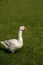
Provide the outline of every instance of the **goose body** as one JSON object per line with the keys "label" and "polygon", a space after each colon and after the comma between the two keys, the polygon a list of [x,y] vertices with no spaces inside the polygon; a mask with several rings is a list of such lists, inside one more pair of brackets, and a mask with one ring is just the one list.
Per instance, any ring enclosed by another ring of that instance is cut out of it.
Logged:
{"label": "goose body", "polygon": [[13,39],[2,41],[1,40],[1,44],[3,44],[7,50],[11,51],[10,52],[14,53],[17,49],[22,48],[23,44],[23,40],[22,35],[23,30],[25,30],[27,28],[23,26],[20,26],[18,35],[18,39]]}

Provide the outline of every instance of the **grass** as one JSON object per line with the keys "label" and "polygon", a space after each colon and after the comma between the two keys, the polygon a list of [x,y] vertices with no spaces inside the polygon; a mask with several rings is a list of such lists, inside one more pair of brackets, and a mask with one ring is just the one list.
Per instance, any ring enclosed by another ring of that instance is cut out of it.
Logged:
{"label": "grass", "polygon": [[0,41],[2,40],[14,38],[19,38],[17,37],[18,35],[18,30],[19,26],[23,25],[27,27],[28,29],[28,30],[23,32],[24,44],[23,48],[19,50],[14,54],[10,53],[7,51],[5,49],[1,44],[0,42],[0,64],[1,65],[43,65],[43,0],[6,0],[8,1],[4,0],[0,0]]}

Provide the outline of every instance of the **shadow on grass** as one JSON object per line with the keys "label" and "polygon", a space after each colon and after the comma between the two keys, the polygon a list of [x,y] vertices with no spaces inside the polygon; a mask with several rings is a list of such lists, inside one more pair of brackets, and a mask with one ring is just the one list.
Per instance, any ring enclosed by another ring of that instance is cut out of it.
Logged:
{"label": "shadow on grass", "polygon": [[[32,51],[34,49],[30,48],[29,49],[29,50],[24,50],[23,52],[23,49],[21,49],[18,51],[17,52],[19,53],[15,54],[19,56],[19,54],[23,55],[22,59],[21,57],[21,62],[19,62],[20,58],[19,58],[18,62],[21,63],[22,61],[23,65],[43,65],[43,60],[42,56]],[[11,52],[10,52],[4,48],[2,47],[0,47],[0,51],[8,54],[11,54]],[[23,61],[24,58],[25,61]],[[26,51],[26,53],[24,52]],[[22,52],[21,53],[21,51],[22,51]],[[25,55],[24,56],[24,54],[25,54]]]}
{"label": "shadow on grass", "polygon": [[6,53],[12,53],[6,49],[2,47],[2,49],[0,46],[0,51]]}
{"label": "shadow on grass", "polygon": [[14,53],[10,52],[10,51],[3,47],[0,47],[0,51],[8,54],[8,53],[11,54],[15,54],[17,52],[19,51],[17,50],[16,49],[15,53]]}

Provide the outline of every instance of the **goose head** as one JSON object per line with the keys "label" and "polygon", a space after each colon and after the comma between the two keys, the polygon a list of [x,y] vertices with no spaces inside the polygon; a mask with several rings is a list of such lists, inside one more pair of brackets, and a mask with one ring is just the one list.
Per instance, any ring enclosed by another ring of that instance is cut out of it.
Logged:
{"label": "goose head", "polygon": [[21,31],[26,30],[28,29],[24,26],[20,26],[20,28],[19,28]]}

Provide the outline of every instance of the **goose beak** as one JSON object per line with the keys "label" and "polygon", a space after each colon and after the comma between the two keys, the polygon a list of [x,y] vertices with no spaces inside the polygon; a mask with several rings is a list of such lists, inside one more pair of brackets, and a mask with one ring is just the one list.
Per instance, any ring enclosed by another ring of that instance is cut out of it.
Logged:
{"label": "goose beak", "polygon": [[24,30],[28,30],[25,26]]}

